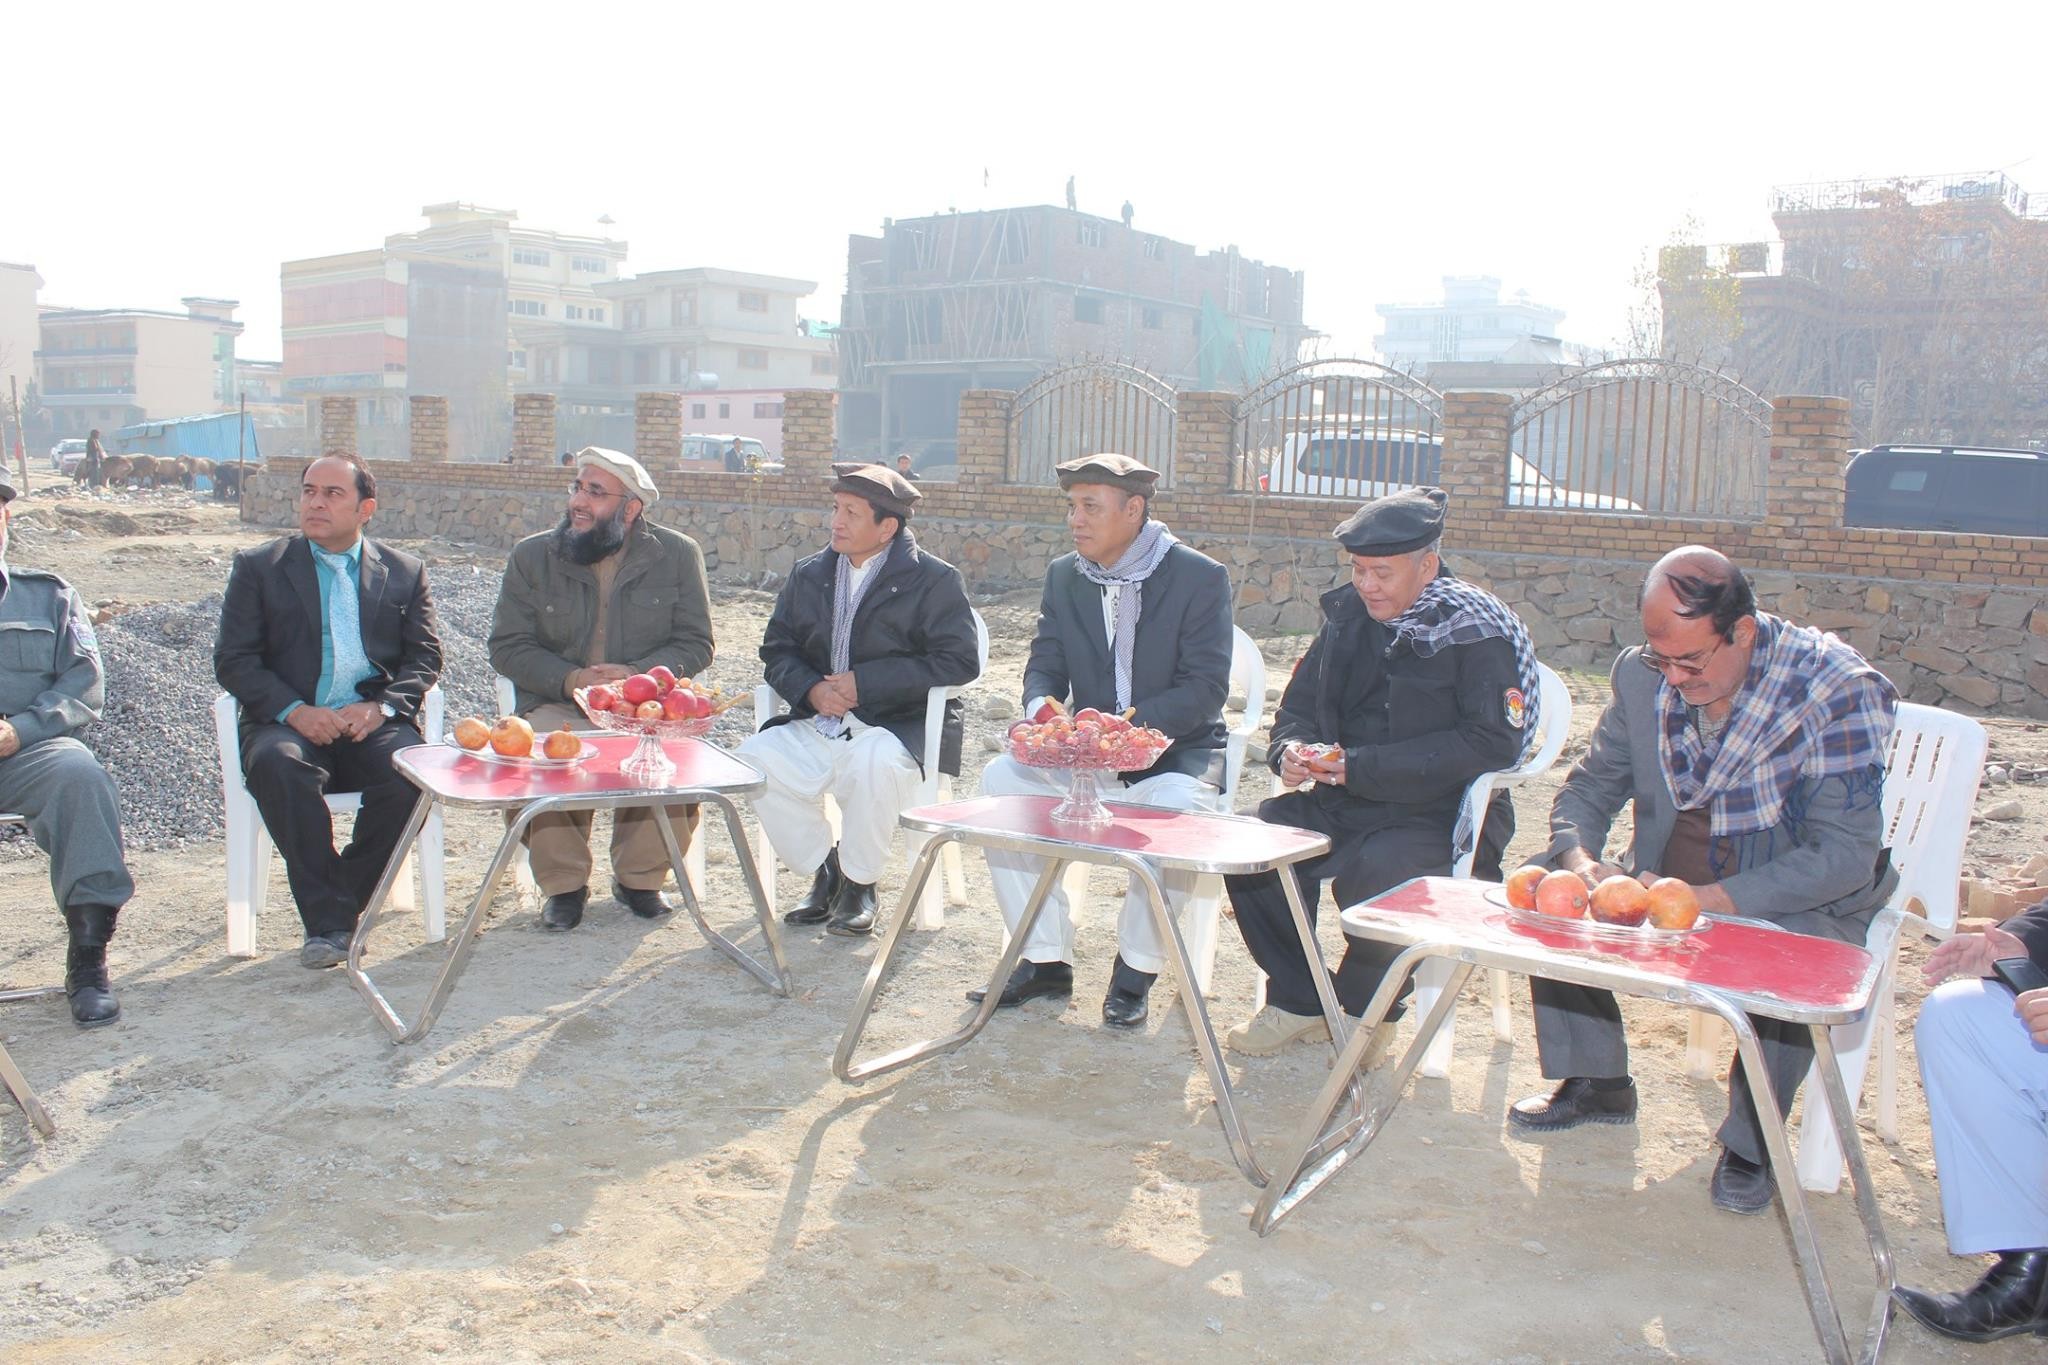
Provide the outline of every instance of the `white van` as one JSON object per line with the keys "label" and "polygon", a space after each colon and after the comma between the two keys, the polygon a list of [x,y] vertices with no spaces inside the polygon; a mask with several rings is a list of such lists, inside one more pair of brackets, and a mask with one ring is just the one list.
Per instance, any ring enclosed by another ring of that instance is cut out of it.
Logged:
{"label": "white van", "polygon": [[[1441,474],[1441,444],[1431,433],[1401,430],[1325,428],[1289,434],[1268,470],[1259,480],[1262,491],[1285,495],[1335,498],[1361,502],[1409,487],[1437,484]],[[1507,505],[1514,507],[1553,507],[1640,513],[1640,505],[1626,499],[1586,493],[1559,487],[1519,455],[1511,452]]]}
{"label": "white van", "polygon": [[[781,462],[768,456],[760,439],[729,434],[689,434],[682,437],[681,461],[686,465],[693,463],[714,465],[729,472],[746,472],[752,468],[765,473],[780,473],[783,467]],[[733,446],[736,439],[739,445],[738,459],[734,457]]]}

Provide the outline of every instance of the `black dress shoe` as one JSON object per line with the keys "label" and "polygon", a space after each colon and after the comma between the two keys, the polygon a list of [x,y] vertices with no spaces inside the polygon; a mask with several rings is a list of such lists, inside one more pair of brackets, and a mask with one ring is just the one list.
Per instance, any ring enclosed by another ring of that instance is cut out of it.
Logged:
{"label": "black dress shoe", "polygon": [[584,887],[547,897],[542,910],[540,920],[544,929],[566,931],[575,928],[582,919],[588,896],[588,888]]}
{"label": "black dress shoe", "polygon": [[1131,1028],[1142,1024],[1148,1015],[1148,994],[1158,974],[1140,971],[1129,966],[1119,954],[1115,960],[1109,989],[1102,1006],[1102,1019],[1110,1027]]}
{"label": "black dress shoe", "polygon": [[1768,1166],[1753,1162],[1724,1147],[1714,1170],[1710,1184],[1710,1198],[1715,1207],[1738,1214],[1753,1215],[1769,1210],[1775,1198],[1774,1180]]}
{"label": "black dress shoe", "polygon": [[1549,1097],[1533,1096],[1517,1102],[1508,1112],[1509,1125],[1527,1131],[1562,1131],[1588,1123],[1627,1124],[1634,1122],[1637,1109],[1637,1092],[1632,1080],[1624,1087],[1605,1091],[1597,1090],[1590,1078],[1574,1077],[1565,1079]]}
{"label": "black dress shoe", "polygon": [[624,905],[636,916],[646,919],[660,918],[671,913],[674,908],[660,889],[631,889],[614,882],[614,898]]}
{"label": "black dress shoe", "polygon": [[2048,1336],[2048,1248],[2004,1252],[1979,1283],[1965,1292],[1936,1295],[1904,1287],[1894,1288],[1894,1298],[1921,1324],[1943,1335],[1974,1342],[1988,1342],[2030,1331],[2039,1336]]}
{"label": "black dress shoe", "polygon": [[830,917],[833,901],[843,880],[836,845],[828,853],[824,861],[815,872],[813,882],[808,892],[783,918],[786,923],[801,925],[822,924]]}
{"label": "black dress shoe", "polygon": [[874,884],[853,882],[842,878],[833,900],[830,916],[826,924],[827,934],[854,937],[871,935],[875,927],[877,902]]}
{"label": "black dress shoe", "polygon": [[106,944],[112,933],[117,911],[109,907],[87,906],[65,911],[69,935],[65,989],[74,1022],[83,1029],[107,1024],[119,1017],[120,1005],[111,988],[105,960]]}
{"label": "black dress shoe", "polygon": [[[1018,962],[997,1001],[998,1008],[1011,1008],[1033,998],[1071,995],[1073,987],[1072,966],[1064,962],[1038,963],[1025,960]],[[986,996],[986,990],[978,988],[966,992],[968,1002],[980,1004]]]}

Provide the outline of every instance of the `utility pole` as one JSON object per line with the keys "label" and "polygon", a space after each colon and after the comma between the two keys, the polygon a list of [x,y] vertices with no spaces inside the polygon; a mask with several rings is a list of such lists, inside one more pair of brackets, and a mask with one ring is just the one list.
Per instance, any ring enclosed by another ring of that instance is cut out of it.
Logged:
{"label": "utility pole", "polygon": [[29,474],[17,376],[10,375],[9,380],[15,426],[15,451],[21,474],[21,492],[26,495],[29,485]]}
{"label": "utility pole", "polygon": [[[238,475],[245,473],[242,467],[245,463],[247,419],[246,412],[246,390],[240,391],[239,404],[238,435]],[[238,479],[238,489],[240,484]]]}

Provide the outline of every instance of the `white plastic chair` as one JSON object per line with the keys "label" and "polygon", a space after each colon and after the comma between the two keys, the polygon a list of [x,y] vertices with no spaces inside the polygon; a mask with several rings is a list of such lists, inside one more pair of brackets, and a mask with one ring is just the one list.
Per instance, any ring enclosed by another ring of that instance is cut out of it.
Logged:
{"label": "white plastic chair", "polygon": [[[977,637],[977,673],[968,683],[947,687],[933,687],[928,692],[922,760],[924,776],[911,802],[915,807],[952,800],[952,778],[939,767],[946,703],[986,674],[990,648],[990,635],[980,612],[970,609]],[[956,840],[941,850],[944,890],[930,880],[916,910],[916,928],[934,930],[944,927],[944,906],[966,904],[964,873]],[[753,693],[756,730],[786,709],[782,699],[766,681],[756,686]],[[763,831],[758,831],[756,853],[772,911],[774,904],[773,852]],[[925,840],[905,838],[906,869],[920,856]],[[824,807],[836,839],[839,826],[837,806],[828,795]]]}
{"label": "white plastic chair", "polygon": [[[267,897],[272,841],[254,801],[244,783],[238,730],[239,706],[232,695],[222,693],[214,704],[226,827],[227,921],[228,954],[239,958],[256,956],[256,931]],[[395,905],[407,911],[413,908],[412,876],[416,865],[420,878],[424,928],[428,941],[441,941],[445,937],[444,830],[440,812],[431,813],[390,892]],[[443,727],[443,698],[438,683],[426,692],[420,712],[425,742],[439,742]],[[333,813],[355,812],[361,806],[359,792],[328,792],[325,802]]]}
{"label": "white plastic chair", "polygon": [[[1470,845],[1453,851],[1452,877],[1471,878],[1480,831],[1494,790],[1517,785],[1545,772],[1555,763],[1569,735],[1574,705],[1561,675],[1539,661],[1538,739],[1534,749],[1518,768],[1480,775],[1468,785],[1461,803],[1459,822],[1469,831]],[[1415,972],[1415,1010],[1418,1020],[1427,1015],[1447,981],[1452,967],[1447,962],[1429,961]],[[1419,1065],[1422,1076],[1446,1079],[1453,1049],[1456,1012],[1447,1015]],[[1496,969],[1488,973],[1495,1037],[1503,1042],[1513,1039],[1506,972]]]}
{"label": "white plastic chair", "polygon": [[[1229,693],[1245,696],[1245,713],[1227,729],[1224,786],[1219,809],[1228,812],[1238,790],[1247,744],[1263,725],[1266,678],[1264,659],[1253,639],[1241,628],[1234,627]],[[1210,994],[1219,940],[1224,888],[1221,876],[1202,875],[1188,899],[1182,921],[1184,941],[1196,973],[1196,986],[1205,997]],[[1073,919],[1077,924],[1085,911],[1092,864],[1076,863],[1069,866],[1061,879]]]}
{"label": "white plastic chair", "polygon": [[[1865,946],[1883,965],[1870,1012],[1858,1024],[1835,1026],[1832,1037],[1851,1104],[1858,1104],[1873,1042],[1878,1050],[1877,1132],[1889,1141],[1897,1139],[1896,977],[1900,936],[1909,931],[1940,941],[1955,932],[1963,852],[1988,746],[1984,727],[1974,719],[1933,707],[1901,702],[1888,752],[1882,795],[1884,841],[1900,877],[1893,896],[1872,923]],[[1804,1089],[1805,1101],[1797,1158],[1798,1176],[1803,1189],[1829,1194],[1839,1188],[1844,1163],[1817,1073],[1810,1071]],[[1715,1073],[1721,1027],[1717,1016],[1694,1012],[1685,1056],[1689,1075],[1701,1080]]]}
{"label": "white plastic chair", "polygon": [[[692,891],[701,897],[705,884],[705,853],[702,839],[693,834],[684,850],[685,871],[690,878]],[[532,873],[528,851],[522,846],[513,859],[512,868],[517,892],[538,897],[539,891]],[[516,688],[513,681],[501,674],[494,674],[494,694],[500,716],[516,715]]]}

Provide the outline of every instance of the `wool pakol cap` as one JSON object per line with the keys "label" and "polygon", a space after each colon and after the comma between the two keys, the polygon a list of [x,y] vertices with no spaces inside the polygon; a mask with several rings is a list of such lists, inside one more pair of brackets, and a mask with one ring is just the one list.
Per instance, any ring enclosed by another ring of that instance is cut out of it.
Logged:
{"label": "wool pakol cap", "polygon": [[914,484],[892,467],[877,463],[835,463],[831,466],[834,476],[828,488],[835,493],[844,493],[864,499],[879,512],[906,521],[923,495]]}
{"label": "wool pakol cap", "polygon": [[1332,532],[1348,553],[1371,557],[1387,557],[1423,549],[1440,539],[1449,496],[1436,487],[1418,487],[1383,496],[1367,503]]}
{"label": "wool pakol cap", "polygon": [[1149,498],[1153,495],[1160,475],[1158,471],[1129,456],[1113,453],[1100,453],[1069,460],[1056,466],[1062,491],[1079,484],[1099,484],[1117,488],[1124,492]]}
{"label": "wool pakol cap", "polygon": [[644,505],[653,505],[659,496],[657,487],[645,467],[632,457],[621,452],[602,447],[588,446],[576,452],[574,459],[577,468],[595,467],[616,477],[625,485],[626,496],[639,499]]}

